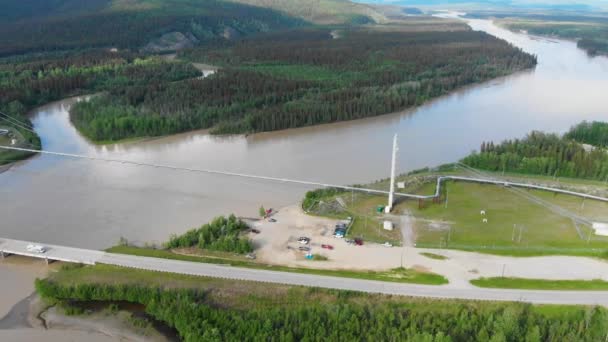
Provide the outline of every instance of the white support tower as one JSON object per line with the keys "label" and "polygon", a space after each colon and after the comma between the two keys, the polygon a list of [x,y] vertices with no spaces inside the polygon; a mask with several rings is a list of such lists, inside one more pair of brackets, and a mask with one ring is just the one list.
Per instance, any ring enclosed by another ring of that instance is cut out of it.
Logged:
{"label": "white support tower", "polygon": [[397,134],[395,134],[393,141],[392,161],[391,168],[391,173],[390,186],[389,193],[388,204],[385,209],[385,213],[390,213],[392,209],[394,202],[394,196],[396,167],[398,147],[397,140]]}

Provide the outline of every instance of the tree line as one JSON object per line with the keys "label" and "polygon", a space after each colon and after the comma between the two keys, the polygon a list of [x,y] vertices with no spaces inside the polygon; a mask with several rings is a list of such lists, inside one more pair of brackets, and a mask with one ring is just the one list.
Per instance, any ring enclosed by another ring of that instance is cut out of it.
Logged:
{"label": "tree line", "polygon": [[565,137],[574,140],[578,142],[595,146],[600,147],[608,147],[608,122],[602,122],[596,121],[590,122],[584,121],[574,126],[566,133]]}
{"label": "tree line", "polygon": [[569,307],[558,310],[546,310],[522,303],[456,302],[426,301],[403,303],[382,300],[367,304],[357,302],[358,296],[370,296],[342,291],[327,292],[326,297],[336,293],[337,300],[320,302],[291,297],[279,305],[268,303],[260,300],[244,309],[232,308],[229,301],[220,305],[211,305],[205,292],[188,289],[165,289],[134,285],[90,284],[64,285],[53,281],[38,279],[36,283],[36,290],[45,299],[55,301],[123,301],[143,304],[148,314],[174,328],[184,341],[367,341],[426,341],[433,342],[486,341],[499,342],[582,341],[603,341],[608,331],[608,315],[604,308]]}
{"label": "tree line", "polygon": [[335,188],[323,188],[319,189],[313,190],[306,192],[305,196],[302,202],[302,209],[307,210],[317,203],[319,201],[326,198],[332,197],[336,195],[344,192],[344,190]]}
{"label": "tree line", "polygon": [[209,223],[204,225],[197,229],[193,229],[181,235],[173,235],[165,245],[167,249],[196,247],[198,248],[218,251],[233,252],[241,254],[248,253],[254,251],[251,242],[240,235],[249,227],[241,220],[232,215],[226,218],[222,216],[216,218]]}
{"label": "tree line", "polygon": [[370,31],[361,29],[350,29],[339,39],[332,39],[328,29],[304,29],[248,37],[224,47],[189,50],[179,55],[184,59],[214,63],[223,67],[214,75],[203,79],[167,84],[152,84],[114,89],[110,94],[75,106],[72,113],[78,128],[93,140],[117,140],[128,137],[161,135],[201,128],[214,128],[213,133],[244,133],[284,129],[359,118],[383,114],[414,106],[468,84],[482,81],[534,66],[537,59],[503,41],[481,32],[429,32],[415,33]]}
{"label": "tree line", "polygon": [[608,154],[605,149],[600,148],[588,150],[578,142],[572,140],[567,136],[561,136],[539,132],[532,132],[522,139],[507,140],[499,144],[488,142],[482,143],[480,151],[472,154],[463,159],[463,163],[475,168],[492,171],[501,171],[561,177],[584,178],[605,181],[608,177]]}

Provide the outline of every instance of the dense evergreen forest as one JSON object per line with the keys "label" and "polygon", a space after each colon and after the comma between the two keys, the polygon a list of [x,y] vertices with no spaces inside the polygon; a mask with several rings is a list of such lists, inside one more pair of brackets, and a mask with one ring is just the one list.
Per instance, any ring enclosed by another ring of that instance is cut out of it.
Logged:
{"label": "dense evergreen forest", "polygon": [[544,175],[558,177],[573,177],[599,180],[603,181],[608,179],[608,154],[606,149],[598,148],[589,150],[584,148],[581,144],[568,138],[573,134],[580,134],[585,137],[596,137],[600,135],[586,135],[588,124],[582,124],[576,127],[563,137],[553,134],[548,134],[540,132],[532,132],[523,139],[508,140],[498,144],[491,142],[482,143],[480,151],[464,158],[462,162],[472,167],[485,170],[513,172]]}
{"label": "dense evergreen forest", "polygon": [[[40,105],[72,95],[80,94],[84,91],[88,93],[125,87],[141,86],[149,84],[166,83],[196,77],[202,74],[189,63],[164,60],[158,57],[146,57],[138,53],[124,52],[112,52],[105,50],[92,50],[74,53],[59,53],[55,55],[48,55],[41,58],[18,58],[6,59],[0,63],[0,103],[9,104],[8,107],[14,106],[29,108]],[[4,108],[13,114],[21,114],[14,110]]]}
{"label": "dense evergreen forest", "polygon": [[[393,300],[383,297],[351,292],[311,289],[307,295],[296,290],[287,296],[277,293],[271,298],[242,294],[242,298],[233,298],[239,286],[223,295],[221,303],[214,304],[209,292],[185,289],[170,290],[139,285],[108,285],[89,283],[66,285],[50,280],[36,280],[36,289],[42,297],[52,301],[125,301],[144,304],[148,314],[174,328],[184,341],[396,341],[461,342],[480,341],[506,342],[575,341],[603,341],[608,331],[608,315],[604,308],[586,308],[536,307],[520,303],[492,303],[478,302],[468,303],[453,301],[421,301],[409,303],[398,299]],[[244,307],[237,307],[240,302],[249,303]]]}
{"label": "dense evergreen forest", "polygon": [[[37,149],[41,146],[36,134],[31,131],[31,122],[23,115],[34,107],[70,96],[119,88],[172,82],[200,76],[200,72],[189,63],[181,62],[169,62],[157,57],[146,57],[138,53],[124,52],[112,52],[105,50],[91,50],[79,52],[48,54],[41,56],[21,56],[0,60],[0,126],[13,128],[24,138],[18,146]],[[28,157],[28,153],[0,151],[0,164]]]}
{"label": "dense evergreen forest", "polygon": [[329,29],[312,29],[308,28],[254,36],[232,43],[228,47],[198,48],[184,51],[180,55],[181,59],[206,62],[221,66],[220,71],[211,77],[181,82],[114,88],[109,94],[75,106],[72,112],[73,121],[82,132],[93,140],[116,140],[137,136],[154,136],[213,126],[215,133],[242,133],[275,130],[374,116],[417,105],[462,86],[490,79],[534,66],[536,59],[503,41],[481,32],[399,32],[354,28],[341,30],[339,39],[333,39]]}
{"label": "dense evergreen forest", "polygon": [[193,229],[181,235],[173,235],[167,243],[165,247],[170,249],[179,248],[197,247],[203,249],[218,251],[233,252],[242,254],[252,252],[253,248],[252,244],[247,238],[241,237],[241,233],[249,227],[241,220],[232,215],[228,217],[219,217],[197,229]]}
{"label": "dense evergreen forest", "polygon": [[608,147],[608,122],[587,122],[585,121],[571,128],[569,132],[565,136],[570,139],[572,139],[581,143],[602,147]]}

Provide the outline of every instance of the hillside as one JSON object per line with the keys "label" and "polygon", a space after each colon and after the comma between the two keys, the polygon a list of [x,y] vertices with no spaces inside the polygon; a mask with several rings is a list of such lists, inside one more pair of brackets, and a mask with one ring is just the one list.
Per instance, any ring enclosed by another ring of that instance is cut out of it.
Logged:
{"label": "hillside", "polygon": [[110,0],[89,0],[85,1],[79,0],[4,0],[0,2],[0,22],[5,23],[11,21],[44,17],[73,15],[79,13],[96,11],[101,10],[110,5]]}
{"label": "hillside", "polygon": [[372,22],[381,23],[386,21],[385,16],[371,6],[364,4],[357,3],[346,0],[231,0],[239,3],[275,9],[311,22],[319,24],[361,23]]}
{"label": "hillside", "polygon": [[304,25],[304,21],[274,10],[235,3],[213,0],[202,1],[190,0],[96,0],[80,4],[72,0],[32,0],[21,3],[13,0],[0,4],[0,12],[6,20],[0,26],[0,57],[10,55],[33,52],[105,47],[124,49],[138,49],[166,34],[184,37],[193,45],[216,43],[244,35]]}

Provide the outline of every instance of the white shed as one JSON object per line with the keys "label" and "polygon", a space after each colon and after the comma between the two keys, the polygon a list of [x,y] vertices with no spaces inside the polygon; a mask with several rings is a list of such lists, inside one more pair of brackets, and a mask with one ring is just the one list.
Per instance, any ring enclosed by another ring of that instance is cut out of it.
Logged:
{"label": "white shed", "polygon": [[608,236],[608,223],[601,223],[595,222],[597,223],[593,223],[592,228],[594,229],[595,233],[595,235],[606,236]]}
{"label": "white shed", "polygon": [[392,222],[390,221],[384,221],[383,226],[384,229],[387,230],[392,231],[394,228],[394,226]]}

